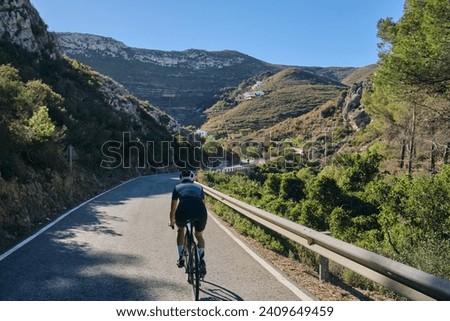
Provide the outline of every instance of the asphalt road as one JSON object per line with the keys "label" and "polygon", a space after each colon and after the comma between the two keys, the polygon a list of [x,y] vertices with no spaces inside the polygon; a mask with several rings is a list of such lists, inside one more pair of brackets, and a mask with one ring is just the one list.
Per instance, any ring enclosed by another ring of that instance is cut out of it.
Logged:
{"label": "asphalt road", "polygon": [[[101,195],[69,212],[59,221],[7,256],[0,256],[0,300],[79,301],[125,301],[130,300],[181,301],[192,300],[192,290],[185,277],[184,270],[176,267],[177,252],[175,242],[176,232],[167,226],[171,192],[178,181],[173,173],[138,178]],[[278,275],[270,273],[258,257],[251,256],[230,234],[227,229],[217,223],[215,218],[210,215],[205,233],[207,274],[201,288],[201,300],[217,301],[242,300],[265,301],[289,301],[305,299],[300,291]]]}

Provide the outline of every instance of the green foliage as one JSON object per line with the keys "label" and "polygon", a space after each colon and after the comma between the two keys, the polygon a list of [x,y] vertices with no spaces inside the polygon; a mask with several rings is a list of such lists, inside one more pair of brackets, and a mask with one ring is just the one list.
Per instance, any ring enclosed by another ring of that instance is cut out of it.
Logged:
{"label": "green foliage", "polygon": [[[414,163],[419,163],[423,160],[429,158],[430,162],[429,170],[434,171],[436,167],[437,152],[442,156],[445,152],[445,147],[435,148],[434,152],[429,152],[430,146],[445,146],[449,143],[448,130],[448,124],[450,120],[450,63],[450,18],[450,2],[438,0],[405,0],[405,13],[396,23],[390,18],[380,20],[378,24],[378,35],[381,39],[379,67],[374,75],[372,88],[364,94],[362,102],[372,117],[383,123],[385,130],[385,137],[396,137],[397,141],[391,148],[396,148],[400,159],[400,167],[404,167],[403,160],[408,159],[407,167],[409,174],[414,170]],[[421,159],[415,155],[423,155]],[[405,152],[407,146],[408,156]]]}
{"label": "green foliage", "polygon": [[[381,157],[374,151],[368,151],[362,154],[343,155],[334,165],[325,168],[317,174],[307,169],[286,173],[274,173],[258,170],[257,181],[250,179],[242,174],[232,175],[205,172],[199,177],[221,191],[277,215],[319,231],[330,231],[332,236],[445,278],[450,277],[447,265],[450,242],[450,165],[443,166],[438,174],[413,177],[407,174],[397,177],[379,175],[378,168]],[[307,255],[269,232],[270,239],[255,230],[250,221],[241,222],[238,214],[234,213],[230,219],[237,228],[247,235],[257,237],[267,246],[283,253],[292,253],[305,259]],[[357,277],[352,273],[348,273],[344,276],[349,280],[366,284],[367,280]],[[216,211],[222,211],[227,207],[221,206]],[[373,287],[372,283],[368,282],[366,287]],[[276,238],[278,243],[273,243],[272,237]]]}
{"label": "green foliage", "polygon": [[429,237],[406,245],[404,249],[398,257],[398,259],[419,269],[438,276],[449,279],[450,273],[450,265],[444,262],[450,262],[450,238]]}
{"label": "green foliage", "polygon": [[346,211],[341,207],[337,207],[330,213],[330,231],[332,235],[340,239],[350,242],[355,240],[355,233],[354,229],[349,228],[352,224],[352,216],[350,211]]}
{"label": "green foliage", "polygon": [[[49,98],[59,97],[53,92],[48,87],[37,81],[29,81],[27,84],[21,81],[18,70],[9,65],[0,65],[0,111],[2,116],[0,119],[0,130],[2,137],[2,153],[0,156],[0,171],[5,179],[9,179],[15,176],[21,178],[25,178],[25,171],[24,166],[26,162],[31,162],[45,166],[46,160],[51,158],[55,159],[59,158],[58,154],[53,153],[43,158],[42,152],[39,157],[35,157],[34,153],[30,153],[37,150],[43,150],[50,151],[48,147],[56,142],[53,137],[56,132],[56,127],[49,115],[49,108],[45,105],[48,101],[53,103],[52,108],[56,109],[60,108],[57,98],[51,102]],[[24,149],[28,152],[26,157],[22,156]]]}
{"label": "green foliage", "polygon": [[315,199],[307,199],[301,203],[301,213],[298,222],[299,224],[307,226],[318,231],[324,231],[328,230],[327,218],[327,214],[324,207],[322,206],[321,202]]}
{"label": "green foliage", "polygon": [[320,173],[315,180],[310,180],[307,186],[307,193],[308,199],[317,200],[321,204],[329,214],[334,208],[342,203],[344,197],[343,193],[341,189],[334,178],[327,175],[323,175]]}
{"label": "green foliage", "polygon": [[48,114],[48,108],[45,106],[39,106],[30,118],[29,118],[25,127],[26,137],[32,141],[36,141],[40,142],[44,141],[52,136],[55,131],[55,126],[52,122]]}
{"label": "green foliage", "polygon": [[448,31],[450,24],[450,5],[448,1],[434,0],[406,0],[404,16],[395,24],[391,19],[379,20],[379,35],[383,42],[382,47],[386,49],[381,52],[381,77],[388,77],[390,81],[412,85],[426,86],[429,90],[440,91],[440,85],[448,81],[448,76],[450,72],[449,60],[450,62],[450,35]]}
{"label": "green foliage", "polygon": [[305,182],[300,179],[293,174],[285,174],[282,178],[280,185],[280,196],[283,200],[288,201],[286,200],[300,201],[305,196],[304,191],[305,186]]}
{"label": "green foliage", "polygon": [[281,181],[282,179],[280,175],[274,174],[269,174],[266,179],[264,183],[264,194],[267,195],[272,196],[276,198],[280,193],[280,189]]}
{"label": "green foliage", "polygon": [[344,190],[351,192],[362,191],[367,183],[373,180],[379,172],[379,167],[382,157],[378,153],[369,151],[363,154],[348,154],[335,158],[335,162],[339,163],[343,170],[341,174],[340,183]]}
{"label": "green foliage", "polygon": [[391,180],[379,189],[380,208],[381,208],[379,219],[384,234],[388,249],[395,255],[401,256],[417,244],[422,244],[428,240],[438,239],[444,241],[448,241],[450,228],[450,183],[450,166],[448,165],[443,167],[440,173],[429,177],[419,177],[414,179],[407,175]]}

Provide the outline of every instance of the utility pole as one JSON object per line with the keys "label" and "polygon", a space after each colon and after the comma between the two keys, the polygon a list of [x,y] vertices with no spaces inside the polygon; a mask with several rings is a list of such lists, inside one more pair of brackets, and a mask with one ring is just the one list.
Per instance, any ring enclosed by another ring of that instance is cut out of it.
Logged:
{"label": "utility pole", "polygon": [[70,172],[72,172],[73,162],[73,146],[71,145],[70,144],[68,148],[69,154],[69,168]]}

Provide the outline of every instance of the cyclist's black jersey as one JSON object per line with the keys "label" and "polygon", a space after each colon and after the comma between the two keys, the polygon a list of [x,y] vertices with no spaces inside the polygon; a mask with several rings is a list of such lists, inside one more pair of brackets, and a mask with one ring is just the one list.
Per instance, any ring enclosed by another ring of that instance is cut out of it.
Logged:
{"label": "cyclist's black jersey", "polygon": [[200,200],[204,200],[205,196],[204,195],[203,188],[200,186],[190,182],[188,183],[181,183],[175,186],[172,196],[172,200],[180,200],[180,202],[182,202],[186,200],[194,200],[192,199]]}
{"label": "cyclist's black jersey", "polygon": [[175,218],[177,226],[184,227],[188,219],[193,220],[196,231],[203,231],[205,228],[207,220],[207,211],[203,201],[205,197],[203,188],[199,185],[190,182],[186,183],[183,183],[176,185],[173,191],[172,200],[180,200],[175,213]]}

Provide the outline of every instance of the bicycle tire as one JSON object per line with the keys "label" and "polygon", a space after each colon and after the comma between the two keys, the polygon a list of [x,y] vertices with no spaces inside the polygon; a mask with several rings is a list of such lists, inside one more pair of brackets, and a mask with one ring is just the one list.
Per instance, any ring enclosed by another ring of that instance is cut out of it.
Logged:
{"label": "bicycle tire", "polygon": [[[200,284],[199,269],[199,258],[198,253],[197,246],[192,233],[192,225],[190,226],[186,226],[186,233],[185,237],[186,237],[185,247],[186,261],[185,259],[186,264],[185,266],[187,275],[187,279],[188,283],[192,285],[194,301],[199,301]],[[190,224],[190,222],[187,223]]]}
{"label": "bicycle tire", "polygon": [[192,284],[194,276],[193,275],[194,268],[194,264],[192,252],[192,243],[188,235],[186,235],[185,254],[186,257],[185,262],[185,268],[187,276],[187,280],[189,284]]}
{"label": "bicycle tire", "polygon": [[192,247],[191,245],[192,253],[194,258],[193,263],[192,283],[194,298],[195,302],[199,300],[200,285],[199,266],[199,257],[197,249],[197,246],[195,242],[192,242]]}

